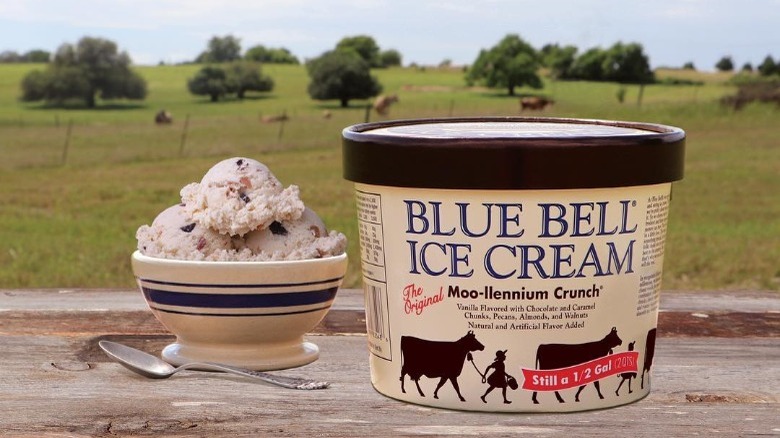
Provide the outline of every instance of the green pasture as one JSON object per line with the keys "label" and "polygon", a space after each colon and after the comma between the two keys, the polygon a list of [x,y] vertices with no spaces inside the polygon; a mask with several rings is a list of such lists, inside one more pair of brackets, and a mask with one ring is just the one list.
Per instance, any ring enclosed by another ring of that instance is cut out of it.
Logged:
{"label": "green pasture", "polygon": [[[331,228],[344,232],[350,240],[351,267],[345,286],[359,286],[359,253],[352,185],[341,177],[340,130],[365,119],[365,101],[352,101],[349,108],[340,108],[337,102],[313,102],[306,93],[307,75],[303,66],[264,66],[277,85],[272,93],[216,103],[188,94],[185,80],[197,71],[198,66],[159,66],[138,68],[147,81],[149,92],[146,101],[111,103],[94,110],[50,108],[18,102],[20,79],[31,69],[43,66],[0,64],[0,288],[75,287],[133,287],[128,255],[135,249],[135,230],[164,208],[178,202],[178,189],[196,180],[217,160],[238,155],[253,157],[269,165],[284,184],[299,184],[305,203],[317,211]],[[520,93],[541,93],[553,98],[556,105],[536,115],[645,121],[677,125],[688,133],[686,178],[674,186],[665,264],[663,289],[780,289],[780,108],[757,103],[737,112],[719,106],[718,98],[735,91],[725,84],[727,75],[662,70],[658,75],[703,81],[699,86],[646,85],[638,106],[639,86],[626,86],[625,102],[617,102],[618,84],[578,82],[546,82],[544,90],[519,89]],[[519,114],[518,97],[507,97],[505,91],[465,86],[462,70],[400,68],[375,71],[386,92],[399,94],[400,102],[390,109],[390,118]],[[164,108],[174,115],[173,125],[155,126],[154,112]],[[290,118],[286,123],[261,123],[262,116],[285,114]]]}

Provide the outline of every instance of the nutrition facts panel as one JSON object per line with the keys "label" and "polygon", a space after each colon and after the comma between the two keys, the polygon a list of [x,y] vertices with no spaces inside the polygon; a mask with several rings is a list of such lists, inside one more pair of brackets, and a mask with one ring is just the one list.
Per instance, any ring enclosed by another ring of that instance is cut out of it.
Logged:
{"label": "nutrition facts panel", "polygon": [[374,355],[388,360],[392,360],[388,311],[387,307],[388,303],[384,251],[384,241],[382,223],[381,195],[356,191],[356,197],[363,277],[365,293],[366,321],[369,349]]}
{"label": "nutrition facts panel", "polygon": [[384,244],[381,216],[381,199],[380,195],[361,192],[357,192],[357,203],[359,234],[360,239],[361,257],[364,277],[385,283],[385,275]]}

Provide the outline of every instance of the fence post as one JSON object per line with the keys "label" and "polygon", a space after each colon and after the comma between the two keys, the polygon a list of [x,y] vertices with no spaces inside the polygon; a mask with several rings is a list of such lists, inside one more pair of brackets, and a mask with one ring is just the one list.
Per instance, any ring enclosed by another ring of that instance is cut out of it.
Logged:
{"label": "fence post", "polygon": [[372,103],[368,103],[365,108],[364,121],[364,123],[368,123],[370,120],[370,116],[372,107]]}
{"label": "fence post", "polygon": [[190,114],[186,114],[185,120],[181,136],[179,152],[179,157],[182,157],[184,153],[187,138],[189,122],[190,118]]}
{"label": "fence post", "polygon": [[637,106],[641,108],[643,96],[645,85],[646,84],[642,83],[640,85],[638,97],[637,102]]}
{"label": "fence post", "polygon": [[65,165],[67,163],[67,159],[68,155],[70,139],[72,131],[73,122],[71,118],[68,123],[66,134],[61,160],[61,165]]}
{"label": "fence post", "polygon": [[279,129],[277,135],[277,142],[281,141],[284,129],[284,126],[287,120],[287,115],[286,108],[281,115]]}

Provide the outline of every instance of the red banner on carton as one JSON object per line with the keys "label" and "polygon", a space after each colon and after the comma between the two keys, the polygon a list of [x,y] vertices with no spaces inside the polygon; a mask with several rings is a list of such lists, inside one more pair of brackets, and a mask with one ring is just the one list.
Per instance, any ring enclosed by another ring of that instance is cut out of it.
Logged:
{"label": "red banner on carton", "polygon": [[556,391],[581,386],[611,376],[623,373],[638,372],[638,352],[630,351],[610,355],[577,365],[565,368],[546,370],[539,370],[522,368],[524,380],[522,388],[527,390],[538,391]]}

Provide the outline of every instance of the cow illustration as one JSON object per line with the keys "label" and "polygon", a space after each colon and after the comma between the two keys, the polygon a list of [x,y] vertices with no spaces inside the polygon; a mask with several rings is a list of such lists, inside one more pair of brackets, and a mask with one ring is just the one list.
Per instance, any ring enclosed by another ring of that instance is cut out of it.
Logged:
{"label": "cow illustration", "polygon": [[656,336],[656,327],[648,331],[646,340],[644,361],[642,374],[641,379],[641,388],[644,389],[644,382],[645,372],[648,372],[648,383],[650,380],[650,375],[649,373],[652,366],[654,356]]}
{"label": "cow illustration", "polygon": [[[602,340],[580,344],[540,344],[537,350],[536,359],[536,369],[543,370],[549,370],[563,368],[578,365],[598,358],[605,357],[611,353],[612,348],[623,344],[617,333],[617,329],[614,327]],[[594,381],[593,383],[597,391],[599,398],[604,398],[600,391],[599,381]],[[586,385],[581,385],[575,396],[575,401],[579,403],[579,395]],[[533,391],[532,400],[534,404],[538,404],[537,396],[537,392]],[[565,402],[557,390],[555,392],[556,398],[561,403]]]}
{"label": "cow illustration", "polygon": [[404,379],[407,374],[415,383],[421,397],[425,397],[420,387],[419,380],[422,375],[431,378],[441,378],[434,392],[434,398],[438,398],[438,392],[448,379],[451,382],[461,401],[466,401],[461,394],[457,380],[462,371],[466,357],[471,351],[484,351],[484,345],[477,340],[473,331],[469,331],[466,335],[455,342],[426,340],[410,336],[401,336],[401,357],[402,363],[400,380],[402,393],[406,393],[404,385]]}
{"label": "cow illustration", "polygon": [[[632,393],[631,384],[631,380],[637,377],[637,372],[625,372],[627,373],[622,373],[617,376],[622,379],[619,384],[615,392],[617,396],[620,396],[619,391],[622,386],[624,382],[628,381],[628,391],[630,395]],[[628,344],[628,351],[634,351],[635,341]]]}

